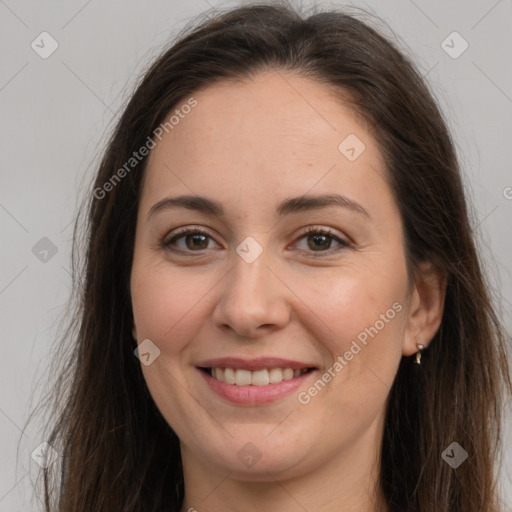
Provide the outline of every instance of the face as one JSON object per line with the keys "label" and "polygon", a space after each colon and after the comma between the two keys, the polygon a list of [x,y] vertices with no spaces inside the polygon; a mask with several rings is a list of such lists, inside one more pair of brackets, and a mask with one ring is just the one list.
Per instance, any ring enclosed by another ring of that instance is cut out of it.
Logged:
{"label": "face", "polygon": [[312,472],[342,459],[356,461],[376,453],[382,430],[386,399],[402,356],[416,352],[411,333],[411,292],[407,276],[401,218],[385,176],[383,160],[376,141],[347,107],[320,84],[292,74],[268,72],[238,83],[220,82],[193,95],[198,104],[162,137],[150,154],[139,208],[131,283],[135,337],[147,354],[141,368],[152,396],[161,413],[180,438],[184,462],[243,479],[263,480],[271,475],[292,476]]}

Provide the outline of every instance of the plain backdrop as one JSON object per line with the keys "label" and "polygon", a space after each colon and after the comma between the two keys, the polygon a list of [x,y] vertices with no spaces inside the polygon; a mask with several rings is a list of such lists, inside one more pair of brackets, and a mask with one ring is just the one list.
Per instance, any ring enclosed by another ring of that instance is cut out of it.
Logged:
{"label": "plain backdrop", "polygon": [[[229,7],[235,2],[162,0],[154,1],[28,1],[0,0],[0,134],[1,158],[0,217],[1,232],[0,299],[1,314],[0,401],[0,512],[17,512],[42,509],[32,495],[32,485],[39,468],[30,455],[43,441],[36,424],[23,431],[30,407],[37,403],[52,354],[57,323],[70,293],[70,249],[77,206],[91,182],[94,169],[118,113],[140,73],[190,19],[208,9]],[[503,322],[512,331],[511,219],[512,215],[512,74],[509,55],[512,48],[512,0],[394,0],[366,2],[316,2],[321,7],[348,5],[363,7],[378,16],[397,34],[401,45],[427,77],[454,134],[470,199],[474,207],[474,225],[486,266],[500,303]],[[512,503],[512,422],[508,411],[501,483],[507,504]],[[44,54],[59,45],[51,55]]]}

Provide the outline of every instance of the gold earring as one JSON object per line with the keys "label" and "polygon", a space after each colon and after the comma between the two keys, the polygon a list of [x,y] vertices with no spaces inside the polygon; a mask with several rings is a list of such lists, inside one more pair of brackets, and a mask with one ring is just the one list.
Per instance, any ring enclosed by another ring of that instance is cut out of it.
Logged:
{"label": "gold earring", "polygon": [[424,348],[425,347],[421,344],[419,344],[417,345],[418,351],[416,354],[415,363],[419,365],[421,364],[421,352]]}

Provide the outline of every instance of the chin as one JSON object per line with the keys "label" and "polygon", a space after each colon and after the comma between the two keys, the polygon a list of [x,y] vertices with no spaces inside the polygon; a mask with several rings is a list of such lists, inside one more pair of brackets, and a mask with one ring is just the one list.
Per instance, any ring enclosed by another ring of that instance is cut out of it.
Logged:
{"label": "chin", "polygon": [[219,445],[204,447],[203,456],[216,472],[229,473],[231,478],[243,481],[269,481],[289,479],[313,469],[306,466],[313,464],[310,460],[308,465],[307,453],[313,450],[313,446],[306,446],[299,440],[295,440],[296,436],[284,432],[272,439],[273,433],[268,437],[264,429],[259,426],[254,429],[247,429],[245,435],[239,434],[234,438],[230,438],[223,446]]}

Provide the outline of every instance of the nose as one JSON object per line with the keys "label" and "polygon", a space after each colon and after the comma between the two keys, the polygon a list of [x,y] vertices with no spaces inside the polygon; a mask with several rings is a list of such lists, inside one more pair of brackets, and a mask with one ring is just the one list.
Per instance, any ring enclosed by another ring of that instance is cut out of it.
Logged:
{"label": "nose", "polygon": [[241,337],[254,339],[262,336],[266,336],[272,332],[281,329],[290,321],[290,297],[292,293],[285,285],[281,276],[271,267],[269,259],[264,251],[255,261],[249,263],[235,254],[233,268],[219,284],[219,299],[215,305],[212,316],[214,324],[223,331],[234,333]]}

